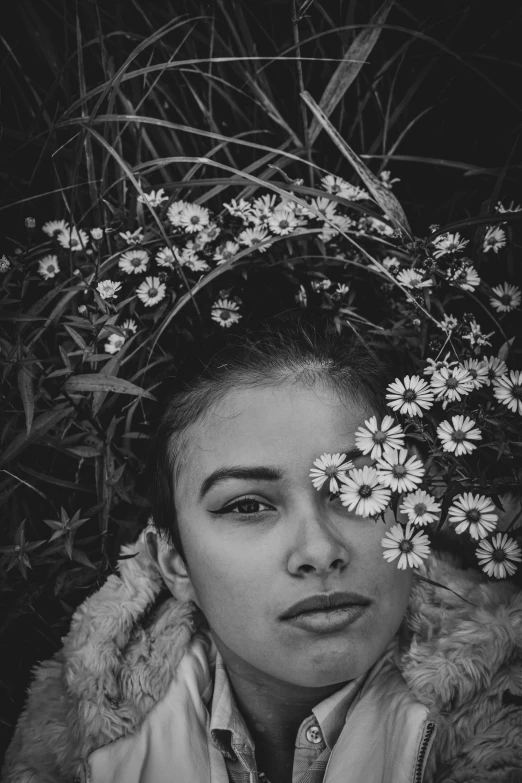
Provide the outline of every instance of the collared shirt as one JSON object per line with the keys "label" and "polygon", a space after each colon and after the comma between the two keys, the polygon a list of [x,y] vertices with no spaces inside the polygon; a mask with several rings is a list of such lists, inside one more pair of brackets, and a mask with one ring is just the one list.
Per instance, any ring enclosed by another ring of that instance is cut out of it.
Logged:
{"label": "collared shirt", "polygon": [[[312,708],[311,713],[301,724],[296,737],[292,777],[292,783],[322,783],[329,757],[345,723],[347,711],[356,698],[368,675],[367,671]],[[241,715],[234,699],[225,665],[221,656],[217,651],[215,666],[214,684],[210,720],[210,732],[213,743],[223,754],[230,783],[260,783],[266,779],[258,775],[255,757],[255,746],[249,731]]]}

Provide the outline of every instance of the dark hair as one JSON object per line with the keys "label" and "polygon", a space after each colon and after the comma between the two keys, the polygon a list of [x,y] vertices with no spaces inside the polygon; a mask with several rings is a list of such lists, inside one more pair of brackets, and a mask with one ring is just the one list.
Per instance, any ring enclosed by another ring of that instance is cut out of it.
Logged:
{"label": "dark hair", "polygon": [[348,394],[364,404],[374,413],[380,416],[386,414],[385,387],[393,378],[389,356],[382,346],[359,338],[345,331],[339,332],[333,319],[298,311],[294,313],[276,316],[246,328],[242,333],[222,333],[194,349],[174,375],[167,373],[160,391],[161,406],[151,447],[149,463],[152,512],[155,526],[166,543],[173,546],[185,561],[175,510],[175,488],[190,427],[234,389],[266,387],[288,383],[299,383],[312,386],[319,380],[338,392],[341,398]]}

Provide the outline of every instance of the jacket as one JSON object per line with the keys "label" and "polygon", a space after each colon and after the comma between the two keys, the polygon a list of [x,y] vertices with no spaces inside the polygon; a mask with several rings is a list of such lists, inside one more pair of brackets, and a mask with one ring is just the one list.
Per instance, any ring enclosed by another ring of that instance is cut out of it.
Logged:
{"label": "jacket", "polygon": [[[145,545],[145,529],[136,543],[122,546],[117,571],[76,609],[61,649],[51,658],[34,666],[25,706],[18,720],[0,776],[3,783],[228,783],[223,757],[210,740],[208,730],[215,649],[203,616],[195,603],[177,601],[168,590]],[[522,783],[522,592],[508,581],[493,582],[474,571],[461,569],[451,556],[432,553],[419,574],[448,586],[449,590],[415,579],[405,619],[383,657],[374,665],[356,702],[349,708],[345,724],[329,760],[323,783]]]}

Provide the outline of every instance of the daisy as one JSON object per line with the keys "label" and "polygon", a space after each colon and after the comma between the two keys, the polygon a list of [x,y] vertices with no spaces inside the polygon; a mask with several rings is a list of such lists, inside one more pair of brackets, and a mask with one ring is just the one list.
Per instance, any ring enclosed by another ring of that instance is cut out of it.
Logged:
{"label": "daisy", "polygon": [[408,288],[425,288],[430,287],[434,284],[431,279],[423,280],[423,275],[413,269],[406,269],[399,272],[397,279],[402,285]]}
{"label": "daisy", "polygon": [[460,366],[466,370],[470,374],[475,389],[481,388],[486,383],[487,377],[487,370],[483,362],[475,359],[466,359]]}
{"label": "daisy", "polygon": [[394,421],[391,416],[385,415],[379,428],[377,422],[377,417],[373,416],[364,422],[364,427],[359,427],[355,434],[355,444],[362,454],[370,454],[371,459],[376,459],[382,456],[384,448],[399,449],[404,447],[404,434],[402,428],[398,425],[394,425]]}
{"label": "daisy", "polygon": [[434,257],[438,258],[448,253],[460,252],[470,241],[462,238],[458,232],[454,234],[446,233],[435,238],[432,242],[436,249],[433,253]]}
{"label": "daisy", "polygon": [[500,402],[508,407],[510,411],[517,412],[522,416],[522,371],[510,371],[509,378],[507,374],[499,378],[493,382],[494,389],[493,390],[495,398]]}
{"label": "daisy", "polygon": [[401,512],[407,515],[411,524],[421,526],[435,522],[440,515],[441,504],[437,502],[434,497],[422,490],[417,490],[407,495],[406,495],[400,508]]}
{"label": "daisy", "polygon": [[517,206],[513,200],[508,206],[509,207],[504,207],[502,203],[499,201],[494,209],[499,213],[504,213],[517,212],[522,211],[522,206],[518,205]]}
{"label": "daisy", "polygon": [[250,216],[252,212],[252,208],[250,203],[241,197],[238,202],[233,198],[229,204],[225,203],[223,205],[226,210],[233,216],[235,216],[247,221]]}
{"label": "daisy", "polygon": [[459,534],[469,529],[469,532],[473,539],[478,539],[486,537],[488,533],[495,529],[498,516],[495,512],[495,508],[492,502],[484,496],[480,495],[473,495],[470,493],[465,493],[456,497],[448,512],[448,521],[456,525],[455,532]]}
{"label": "daisy", "polygon": [[376,218],[371,217],[367,218],[369,228],[377,232],[378,234],[391,237],[395,234],[395,230],[390,226],[386,223]]}
{"label": "daisy", "polygon": [[389,401],[387,405],[400,413],[412,416],[423,416],[422,408],[429,409],[433,405],[434,399],[434,395],[427,383],[417,375],[406,376],[402,382],[398,377],[393,383],[388,385],[386,397]]}
{"label": "daisy", "polygon": [[377,471],[373,468],[365,466],[361,469],[352,469],[347,477],[339,476],[342,483],[340,494],[340,502],[350,510],[363,517],[374,516],[384,511],[388,505],[391,495],[390,490],[379,482]]}
{"label": "daisy", "polygon": [[146,277],[144,282],[136,289],[136,293],[139,299],[148,307],[154,305],[165,297],[166,293],[166,287],[164,283],[162,283],[158,277]]}
{"label": "daisy", "polygon": [[144,228],[140,227],[133,232],[129,231],[125,232],[119,232],[119,236],[129,245],[134,245],[141,244],[144,238],[142,233]]}
{"label": "daisy", "polygon": [[90,234],[91,232],[91,236],[94,240],[99,241],[103,238],[103,233],[104,233],[102,228],[97,227],[92,229],[91,228]]}
{"label": "daisy", "polygon": [[275,234],[283,236],[292,233],[293,230],[303,224],[303,221],[299,220],[291,210],[277,208],[268,219],[268,225],[271,231]]}
{"label": "daisy", "polygon": [[329,491],[332,493],[338,493],[340,489],[338,479],[339,473],[345,473],[355,466],[351,460],[344,462],[345,454],[337,453],[333,454],[325,453],[313,462],[316,467],[310,470],[309,475],[315,488],[319,491],[325,482],[329,479]]}
{"label": "daisy", "polygon": [[171,268],[175,265],[176,261],[176,257],[173,251],[167,246],[159,250],[155,258],[157,264],[161,267],[166,267]]}
{"label": "daisy", "polygon": [[104,346],[105,352],[112,354],[117,353],[121,348],[125,342],[125,338],[123,336],[113,333],[108,337],[108,342]]}
{"label": "daisy", "polygon": [[198,232],[210,224],[210,213],[208,209],[197,204],[188,204],[181,210],[180,217],[180,224],[186,231],[191,233]]}
{"label": "daisy", "polygon": [[210,268],[204,259],[199,258],[195,256],[190,258],[186,261],[185,265],[194,272],[201,272],[208,271]]}
{"label": "daisy", "polygon": [[467,333],[462,335],[462,340],[468,340],[472,347],[476,345],[480,346],[491,345],[491,344],[488,338],[492,336],[494,332],[489,333],[486,335],[482,334],[480,325],[477,323],[475,319],[470,320],[469,329],[471,330]]}
{"label": "daisy", "polygon": [[332,286],[332,281],[326,278],[318,281],[312,281],[311,286],[314,291],[328,290]]}
{"label": "daisy", "polygon": [[196,235],[195,242],[197,246],[202,247],[210,242],[215,240],[218,236],[220,234],[221,230],[216,223],[210,223],[207,227],[201,231]]}
{"label": "daisy", "polygon": [[474,291],[480,283],[480,278],[474,267],[470,264],[467,264],[456,270],[453,275],[448,277],[449,282],[465,291]]}
{"label": "daisy", "polygon": [[385,448],[382,457],[377,458],[376,465],[379,480],[393,491],[398,492],[406,492],[413,491],[422,481],[425,472],[422,462],[414,456],[408,457],[408,453],[407,449],[403,448],[396,449],[392,448]]}
{"label": "daisy", "polygon": [[0,259],[0,272],[4,273],[9,270],[9,269],[11,265],[9,260],[4,254]]}
{"label": "daisy", "polygon": [[98,293],[103,300],[108,299],[115,298],[119,290],[123,284],[109,280],[105,280],[98,283],[97,288]]}
{"label": "daisy", "polygon": [[145,272],[147,268],[149,258],[149,254],[143,249],[134,249],[126,252],[122,255],[118,263],[119,268],[124,272],[128,274],[135,273],[135,274]]}
{"label": "daisy", "polygon": [[227,328],[240,320],[242,316],[237,312],[239,309],[239,304],[228,298],[224,298],[216,301],[213,305],[211,311],[211,318],[220,324],[220,326]]}
{"label": "daisy", "polygon": [[133,333],[134,335],[137,331],[137,326],[134,320],[130,319],[128,319],[124,321],[122,325],[122,329],[126,330],[129,333]]}
{"label": "daisy", "polygon": [[169,200],[168,196],[164,195],[164,188],[160,188],[160,189],[156,191],[152,190],[150,193],[137,196],[137,201],[141,203],[148,203],[150,206],[155,207],[159,206],[165,201]]}
{"label": "daisy", "polygon": [[323,224],[321,232],[319,236],[322,241],[326,242],[330,241],[333,237],[338,235],[341,231],[345,232],[353,225],[353,221],[349,217],[340,215],[333,215],[332,221],[336,227],[331,226],[327,223]]}
{"label": "daisy", "polygon": [[452,416],[451,423],[448,421],[443,421],[437,428],[437,434],[442,443],[443,450],[449,452],[454,452],[455,456],[471,453],[477,446],[471,440],[482,440],[482,435],[479,429],[473,426],[477,423],[472,419],[462,415]]}
{"label": "daisy", "polygon": [[449,315],[445,315],[444,320],[438,324],[440,328],[448,334],[448,335],[452,333],[454,329],[458,326],[458,322],[456,317]]}
{"label": "daisy", "polygon": [[412,568],[418,567],[422,564],[422,560],[428,557],[430,550],[430,544],[429,539],[426,534],[420,531],[415,532],[415,528],[408,522],[405,528],[399,524],[394,525],[387,534],[381,541],[381,545],[387,550],[382,555],[389,563],[399,557],[397,567],[404,570],[408,567]]}
{"label": "daisy", "polygon": [[506,245],[506,236],[505,232],[502,228],[490,226],[487,230],[484,238],[483,247],[483,252],[488,252],[491,250],[496,253]]}
{"label": "daisy", "polygon": [[47,255],[39,261],[38,272],[45,280],[49,279],[54,278],[59,271],[58,259],[56,255]]}
{"label": "daisy", "polygon": [[433,375],[434,372],[436,372],[444,367],[449,369],[454,366],[459,362],[449,360],[450,355],[449,351],[444,358],[439,360],[434,360],[430,358],[427,359],[427,366],[422,373],[427,376]]}
{"label": "daisy", "polygon": [[321,216],[331,220],[336,216],[336,210],[337,206],[336,203],[325,197],[319,197],[314,199],[310,202],[310,206],[315,208],[320,214],[320,216],[317,215],[309,209],[305,209],[304,212],[306,216],[313,219],[320,220]]}
{"label": "daisy", "polygon": [[350,289],[348,285],[342,284],[338,284],[336,289],[333,294],[334,297],[339,299],[340,298],[345,295],[348,294]]}
{"label": "daisy", "polygon": [[521,291],[517,286],[511,285],[506,282],[502,285],[497,286],[492,289],[496,296],[495,298],[490,298],[490,302],[492,307],[499,312],[508,312],[519,307],[521,300]]}
{"label": "daisy", "polygon": [[493,356],[486,357],[482,360],[482,364],[486,372],[486,376],[484,383],[488,386],[494,381],[500,378],[508,372],[507,366],[505,362]]}
{"label": "daisy", "polygon": [[187,264],[199,258],[193,246],[189,242],[185,248],[174,248],[174,254],[177,259],[182,266]]}
{"label": "daisy", "polygon": [[69,248],[73,251],[78,251],[86,247],[88,240],[88,235],[82,229],[78,229],[75,227],[69,227],[55,234],[59,243],[65,248]]}
{"label": "daisy", "polygon": [[177,227],[181,227],[181,213],[189,204],[181,199],[170,204],[167,210],[167,217],[169,221],[173,226]]}
{"label": "daisy", "polygon": [[49,237],[53,237],[62,232],[67,232],[69,228],[69,224],[63,220],[53,220],[45,223],[42,227],[42,231],[48,235]]}
{"label": "daisy", "polygon": [[227,241],[224,245],[220,246],[215,252],[213,257],[216,262],[217,260],[217,265],[225,263],[238,253],[240,250],[240,246],[235,242],[231,241]]}
{"label": "daisy", "polygon": [[392,185],[396,183],[401,181],[401,179],[396,177],[391,179],[391,172],[387,170],[382,170],[379,174],[381,181],[385,188],[392,189]]}
{"label": "daisy", "polygon": [[438,371],[434,372],[430,380],[430,384],[436,396],[435,399],[438,401],[444,400],[445,403],[452,402],[456,400],[460,401],[462,396],[466,395],[473,391],[474,385],[473,379],[467,370],[462,367],[455,367],[450,369],[446,368],[442,368]]}
{"label": "daisy", "polygon": [[267,248],[258,245],[269,236],[267,229],[261,226],[257,226],[254,228],[249,228],[245,229],[239,234],[237,238],[240,243],[252,247],[256,247],[261,252],[265,252]]}
{"label": "daisy", "polygon": [[400,263],[396,257],[392,256],[387,256],[381,262],[384,267],[388,270],[394,269],[396,268],[400,268]]}
{"label": "daisy", "polygon": [[352,186],[341,178],[330,174],[321,179],[322,186],[327,192],[340,197],[349,198],[349,194]]}
{"label": "daisy", "polygon": [[491,543],[485,540],[481,541],[476,550],[476,556],[483,570],[489,576],[493,576],[499,579],[513,575],[517,569],[515,562],[522,560],[522,551],[516,542],[505,534],[498,533],[492,540]]}
{"label": "daisy", "polygon": [[276,207],[275,207],[277,198],[275,194],[266,194],[255,199],[252,204],[252,210],[248,221],[257,225],[260,223],[266,223]]}

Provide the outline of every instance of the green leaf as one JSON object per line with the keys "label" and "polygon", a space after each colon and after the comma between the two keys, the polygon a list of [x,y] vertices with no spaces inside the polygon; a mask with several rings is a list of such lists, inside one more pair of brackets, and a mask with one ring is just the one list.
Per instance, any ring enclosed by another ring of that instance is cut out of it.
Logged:
{"label": "green leaf", "polygon": [[78,392],[114,392],[133,395],[147,398],[153,400],[157,399],[151,393],[140,387],[130,382],[115,376],[108,376],[95,373],[71,377],[66,382],[64,386],[67,392],[71,393]]}
{"label": "green leaf", "polygon": [[307,91],[301,93],[301,97],[316,117],[338,148],[352,165],[378,204],[389,219],[412,240],[412,236],[408,221],[402,207],[396,198],[370,170],[343,139],[324,113]]}
{"label": "green leaf", "polygon": [[[381,33],[381,29],[372,26],[384,24],[394,0],[386,0],[373,16],[369,23],[372,27],[362,30],[355,38],[338,67],[332,76],[324,91],[318,106],[324,111],[325,115],[329,117],[359,73],[367,58],[373,49]],[[323,126],[315,116],[309,128],[309,138],[310,144],[314,143]]]}
{"label": "green leaf", "polygon": [[24,409],[26,421],[26,436],[29,437],[33,420],[34,412],[34,398],[33,377],[28,367],[26,366],[21,366],[18,371],[17,376],[18,386]]}
{"label": "green leaf", "polygon": [[19,454],[29,445],[34,442],[41,436],[47,432],[72,411],[72,407],[68,405],[64,407],[48,411],[42,414],[33,422],[30,435],[22,433],[16,436],[6,448],[0,458],[0,464],[7,462]]}

